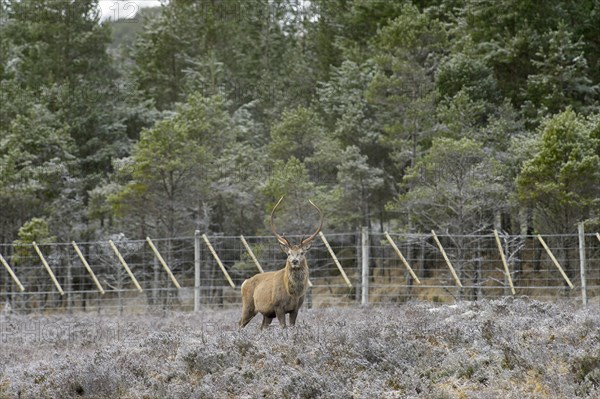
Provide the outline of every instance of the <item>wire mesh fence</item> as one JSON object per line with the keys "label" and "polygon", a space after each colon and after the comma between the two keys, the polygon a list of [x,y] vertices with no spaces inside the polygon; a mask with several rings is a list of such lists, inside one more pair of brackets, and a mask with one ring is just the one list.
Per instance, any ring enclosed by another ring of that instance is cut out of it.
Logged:
{"label": "wire mesh fence", "polygon": [[[515,295],[545,300],[564,300],[581,301],[583,296],[594,306],[600,305],[600,240],[596,234],[585,234],[584,239],[583,264],[577,235],[544,236],[547,251],[537,236],[500,235],[498,241],[493,234],[460,236],[438,235],[439,246],[431,234],[386,234],[370,231],[364,245],[362,232],[325,234],[331,252],[320,237],[315,240],[308,255],[311,285],[305,302],[309,307],[350,306],[367,303],[385,304],[415,300],[449,302],[461,299],[472,300],[513,295],[510,284],[514,286]],[[164,265],[146,240],[128,240],[123,237],[114,237],[114,248],[109,241],[81,243],[38,243],[39,254],[33,245],[0,245],[0,253],[7,264],[0,271],[0,297],[4,312],[57,312],[138,313],[169,310],[191,311],[204,308],[238,307],[241,301],[240,287],[244,280],[259,272],[282,269],[286,259],[274,238],[269,236],[248,237],[213,235],[206,237],[215,252],[198,235],[194,237],[155,239],[153,243],[164,261]],[[404,257],[414,274],[410,273],[398,253]],[[504,267],[498,243],[506,260]],[[582,264],[586,278],[582,281]],[[290,236],[292,242],[301,238]],[[390,240],[396,245],[399,253],[394,248]]]}

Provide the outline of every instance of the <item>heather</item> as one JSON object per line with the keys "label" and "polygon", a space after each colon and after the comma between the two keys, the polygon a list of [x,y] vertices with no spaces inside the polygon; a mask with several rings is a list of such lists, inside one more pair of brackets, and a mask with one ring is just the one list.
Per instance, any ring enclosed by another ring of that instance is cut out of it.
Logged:
{"label": "heather", "polygon": [[167,313],[116,317],[87,314],[65,315],[5,315],[1,318],[0,397],[63,398],[112,398],[350,398],[596,398],[600,393],[600,310],[596,304],[585,309],[568,303],[547,303],[523,298],[494,300],[440,305],[416,302],[393,306],[302,309],[296,327],[283,330],[276,326],[260,332],[258,317],[242,330],[238,329],[239,310],[208,310],[195,313]]}

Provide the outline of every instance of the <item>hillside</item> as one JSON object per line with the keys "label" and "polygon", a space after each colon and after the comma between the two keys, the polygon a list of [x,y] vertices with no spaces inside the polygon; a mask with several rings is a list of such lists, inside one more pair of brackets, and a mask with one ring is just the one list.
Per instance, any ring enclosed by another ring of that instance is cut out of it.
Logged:
{"label": "hillside", "polygon": [[259,320],[255,320],[243,331],[236,329],[237,311],[168,314],[117,318],[74,315],[28,317],[9,315],[1,317],[2,349],[0,357],[0,397],[119,397],[134,398],[158,397],[232,398],[488,398],[597,398],[600,393],[600,312],[598,308],[579,309],[566,304],[552,304],[523,299],[505,299],[496,301],[462,302],[455,305],[408,303],[398,307],[338,308],[304,310],[299,317],[299,326],[284,331],[275,326],[263,333],[258,331]]}

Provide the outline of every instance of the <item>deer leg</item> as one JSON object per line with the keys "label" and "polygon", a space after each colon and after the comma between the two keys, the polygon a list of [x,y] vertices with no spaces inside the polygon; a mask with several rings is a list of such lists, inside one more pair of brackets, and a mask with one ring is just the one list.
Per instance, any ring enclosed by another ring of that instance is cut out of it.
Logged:
{"label": "deer leg", "polygon": [[252,319],[256,314],[256,312],[252,306],[252,308],[244,306],[242,312],[242,316],[239,323],[240,328],[244,328]]}
{"label": "deer leg", "polygon": [[276,311],[276,316],[278,320],[280,325],[282,328],[286,328],[285,312],[281,309],[277,310]]}
{"label": "deer leg", "polygon": [[298,309],[295,310],[291,312],[290,313],[290,326],[295,326],[296,319],[298,314]]}
{"label": "deer leg", "polygon": [[269,317],[265,315],[263,315],[263,319],[261,327],[261,330],[267,328],[271,323],[273,319],[273,317]]}
{"label": "deer leg", "polygon": [[291,312],[290,313],[290,324],[291,326],[295,326],[296,319],[300,308],[302,305],[304,301],[304,296],[302,296],[298,298],[297,306],[296,309]]}

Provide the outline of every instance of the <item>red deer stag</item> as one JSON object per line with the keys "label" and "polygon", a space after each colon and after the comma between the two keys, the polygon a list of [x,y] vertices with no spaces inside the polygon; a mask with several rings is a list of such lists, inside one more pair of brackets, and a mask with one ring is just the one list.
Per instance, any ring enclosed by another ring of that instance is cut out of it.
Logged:
{"label": "red deer stag", "polygon": [[280,270],[256,275],[244,281],[241,287],[242,301],[242,315],[239,324],[241,328],[245,327],[257,313],[261,313],[263,318],[261,330],[270,325],[276,316],[282,329],[286,327],[286,314],[290,314],[289,321],[291,326],[295,325],[299,309],[303,303],[308,284],[309,271],[305,255],[310,248],[312,242],[317,236],[323,226],[323,215],[321,211],[313,202],[309,200],[310,204],[317,209],[320,217],[319,226],[315,232],[307,238],[301,240],[298,245],[292,245],[286,237],[278,234],[273,223],[273,215],[283,198],[282,196],[273,209],[270,218],[270,226],[273,233],[282,249],[287,255],[287,260],[284,268]]}

